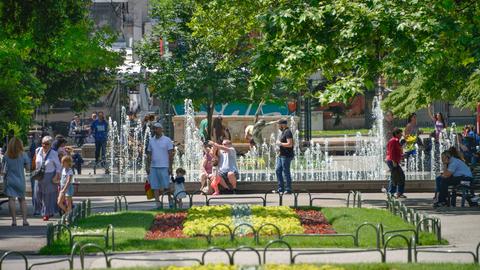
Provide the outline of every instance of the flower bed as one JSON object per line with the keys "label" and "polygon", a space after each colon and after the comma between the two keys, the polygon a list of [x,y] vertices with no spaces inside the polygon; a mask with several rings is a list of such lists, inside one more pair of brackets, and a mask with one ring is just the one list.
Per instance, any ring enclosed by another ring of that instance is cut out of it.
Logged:
{"label": "flower bed", "polygon": [[297,209],[295,211],[298,216],[306,234],[332,234],[336,233],[332,226],[328,222],[326,218],[322,212],[315,210],[303,210]]}
{"label": "flower bed", "polygon": [[[303,233],[303,229],[299,219],[295,212],[292,208],[285,206],[279,206],[275,207],[271,206],[264,207],[260,206],[252,206],[252,223],[253,227],[257,230],[264,224],[270,223],[276,225],[280,230],[281,234],[288,234]],[[273,235],[276,233],[276,229],[271,226],[265,226],[260,232],[260,234],[269,235]]]}
{"label": "flower bed", "polygon": [[[279,228],[281,234],[299,234],[303,233],[312,234],[331,234],[335,232],[322,213],[316,210],[295,210],[286,206],[267,206],[269,207],[257,206],[239,205],[231,206],[225,205],[223,206],[213,206],[193,207],[186,212],[157,214],[154,222],[150,229],[145,236],[146,240],[166,238],[179,238],[194,237],[200,235],[208,235],[210,228],[216,224],[221,223],[225,224],[232,230],[237,226],[241,224],[251,224],[256,231],[264,224],[272,224]],[[229,235],[229,230],[224,226],[218,226],[212,232],[213,236]],[[276,235],[277,231],[275,227],[271,226],[264,226],[260,232],[261,235]],[[241,226],[235,234],[246,236],[253,236],[251,228],[247,226]]]}
{"label": "flower bed", "polygon": [[[193,207],[188,210],[188,215],[183,225],[183,233],[186,235],[191,237],[197,235],[207,235],[211,227],[219,223],[223,223],[227,225],[231,228],[234,228],[232,217],[232,210],[231,206],[204,206],[202,207]],[[218,226],[212,233],[214,235],[224,235],[228,234],[228,229],[222,226]]]}
{"label": "flower bed", "polygon": [[184,238],[187,236],[183,234],[183,222],[187,216],[187,212],[180,212],[176,213],[161,213],[156,215],[153,223],[149,231],[146,232],[145,239],[147,240],[151,240],[165,238]]}

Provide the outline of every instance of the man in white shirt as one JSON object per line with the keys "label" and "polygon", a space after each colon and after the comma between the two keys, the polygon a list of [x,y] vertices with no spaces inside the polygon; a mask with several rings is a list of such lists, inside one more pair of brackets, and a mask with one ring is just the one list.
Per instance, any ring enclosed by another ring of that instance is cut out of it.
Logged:
{"label": "man in white shirt", "polygon": [[[146,171],[149,176],[149,180],[151,187],[154,191],[155,198],[158,208],[160,205],[159,197],[161,192],[169,192],[169,187],[170,175],[172,174],[172,170],[174,151],[172,140],[168,137],[163,135],[163,126],[158,122],[153,125],[154,129],[154,135],[150,138],[147,149],[147,162]],[[170,203],[172,201],[169,193],[168,195]]]}

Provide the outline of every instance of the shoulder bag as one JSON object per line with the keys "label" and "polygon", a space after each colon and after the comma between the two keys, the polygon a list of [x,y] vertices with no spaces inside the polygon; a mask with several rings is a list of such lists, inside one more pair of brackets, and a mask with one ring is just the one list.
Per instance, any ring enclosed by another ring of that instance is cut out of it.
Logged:
{"label": "shoulder bag", "polygon": [[[42,181],[45,174],[46,166],[45,167],[46,160],[47,160],[51,150],[49,150],[46,155],[43,159],[40,168],[36,169],[32,175],[31,178],[34,180],[38,181]],[[40,150],[41,151],[42,151],[41,147]]]}

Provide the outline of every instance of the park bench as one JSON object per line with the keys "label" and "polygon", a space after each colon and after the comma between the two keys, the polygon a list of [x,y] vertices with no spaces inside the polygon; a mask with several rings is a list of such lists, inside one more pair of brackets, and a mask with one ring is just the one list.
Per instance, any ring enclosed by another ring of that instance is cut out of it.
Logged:
{"label": "park bench", "polygon": [[459,185],[451,187],[449,190],[450,199],[449,201],[451,206],[455,206],[456,197],[458,196],[462,198],[461,201],[461,207],[465,207],[465,201],[468,201],[470,206],[478,206],[478,202],[472,202],[471,200],[474,194],[480,193],[480,164],[478,163],[470,167],[473,175],[473,180],[470,186]]}

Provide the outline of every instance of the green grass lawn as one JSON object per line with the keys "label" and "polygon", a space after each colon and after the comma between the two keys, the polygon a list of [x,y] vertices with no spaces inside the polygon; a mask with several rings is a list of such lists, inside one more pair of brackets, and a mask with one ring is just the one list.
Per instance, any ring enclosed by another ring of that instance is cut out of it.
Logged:
{"label": "green grass lawn", "polygon": [[[149,240],[144,239],[145,234],[152,224],[155,214],[161,211],[129,211],[109,214],[97,214],[80,221],[77,227],[77,231],[86,232],[91,232],[105,229],[108,224],[113,224],[115,231],[115,251],[162,250],[187,249],[204,249],[210,246],[228,247],[236,247],[240,245],[257,246],[251,237],[236,238],[234,242],[230,241],[228,237],[216,237],[211,245],[209,245],[204,237],[189,238]],[[337,233],[354,233],[356,227],[366,221],[377,224],[381,222],[384,226],[385,231],[398,229],[415,228],[406,223],[400,218],[391,214],[387,210],[360,208],[323,208],[313,207],[323,212]],[[290,237],[285,240],[293,247],[299,248],[304,247],[354,247],[352,238],[339,237]],[[70,250],[66,236],[50,247],[45,246],[40,250],[40,254],[68,254]],[[365,227],[362,231],[359,238],[359,247],[375,247],[375,230]],[[435,235],[428,233],[420,233],[420,245],[432,245],[437,244]],[[97,238],[79,238],[83,243],[90,242],[104,246],[104,242]],[[401,240],[391,241],[391,247],[401,247],[406,246]],[[274,237],[261,237],[260,248],[268,241]],[[409,237],[411,233],[403,233]],[[168,212],[172,210],[162,210]]]}
{"label": "green grass lawn", "polygon": [[[359,132],[364,136],[368,135],[369,129],[343,129],[341,130],[316,130],[312,131],[312,136],[315,137],[342,137],[345,135],[350,136],[354,136]],[[419,128],[422,132],[422,133],[427,135],[434,131],[434,127],[430,127],[419,127]],[[463,130],[463,126],[456,126],[455,131],[457,133],[461,133]],[[404,130],[404,127],[398,127],[403,130]]]}
{"label": "green grass lawn", "polygon": [[312,131],[312,136],[315,137],[321,137],[326,136],[333,137],[337,136],[342,137],[345,135],[350,136],[354,136],[359,132],[363,135],[368,135],[369,129],[344,129],[342,130],[318,130]]}
{"label": "green grass lawn", "polygon": [[246,269],[251,270],[325,270],[456,270],[460,269],[465,270],[470,270],[479,269],[478,265],[470,264],[455,264],[451,263],[447,264],[446,263],[438,264],[431,263],[411,264],[392,263],[387,264],[379,263],[363,263],[359,264],[329,264],[323,265],[303,264],[289,265],[269,264],[255,267],[245,266],[247,267],[238,266],[220,265],[222,264],[200,266],[182,267],[171,266],[167,267],[151,267],[147,268],[143,267],[125,268],[120,268],[124,270],[151,270],[155,269],[170,270],[240,270]]}

